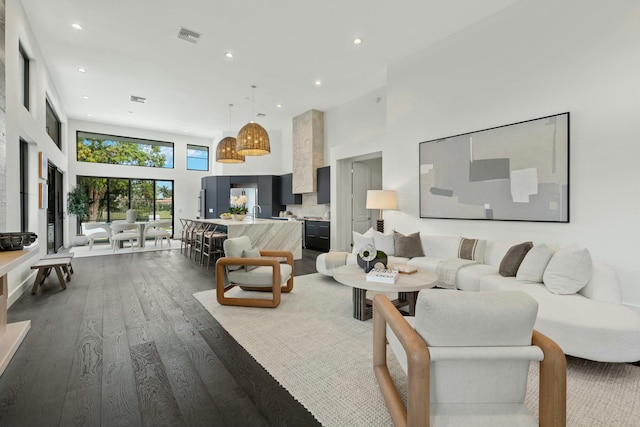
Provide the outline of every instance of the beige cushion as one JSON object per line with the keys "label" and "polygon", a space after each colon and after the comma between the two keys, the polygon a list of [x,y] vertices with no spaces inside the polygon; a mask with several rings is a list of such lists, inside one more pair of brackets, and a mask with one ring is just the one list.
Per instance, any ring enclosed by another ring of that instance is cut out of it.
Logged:
{"label": "beige cushion", "polygon": [[552,257],[547,266],[543,275],[543,281],[548,290],[555,294],[573,294],[581,290],[588,282],[591,276],[592,270],[592,260],[589,251],[585,248],[581,248],[573,246],[558,250]]}
{"label": "beige cushion", "polygon": [[520,282],[542,283],[544,272],[553,254],[552,249],[546,244],[539,244],[541,245],[536,245],[526,254],[519,267],[516,276],[516,280]]}
{"label": "beige cushion", "polygon": [[[243,250],[242,255],[243,258],[260,258],[260,250],[257,248],[252,248],[248,250]],[[253,265],[246,265],[244,266],[246,271],[251,271],[257,268],[259,266]]]}
{"label": "beige cushion", "polygon": [[[223,247],[226,257],[235,258],[239,258],[243,256],[243,251],[252,249],[250,238],[247,236],[241,236],[239,237],[226,239],[223,244]],[[227,267],[229,271],[239,270],[244,266],[234,265],[229,265]]]}
{"label": "beige cushion", "polygon": [[[273,269],[269,266],[260,266],[250,271],[247,271],[243,269],[229,272],[228,277],[230,282],[234,284],[243,286],[266,287],[271,287],[273,282]],[[281,276],[281,285],[286,284],[290,277],[292,272],[292,267],[288,264],[279,264]]]}

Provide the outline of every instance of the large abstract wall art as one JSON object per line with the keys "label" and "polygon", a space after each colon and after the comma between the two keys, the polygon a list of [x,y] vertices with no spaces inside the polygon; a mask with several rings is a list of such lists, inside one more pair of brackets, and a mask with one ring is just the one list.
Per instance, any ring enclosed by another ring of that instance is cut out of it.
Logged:
{"label": "large abstract wall art", "polygon": [[518,123],[420,143],[419,150],[420,184],[420,218],[429,218],[503,220],[553,222],[569,222],[569,112]]}

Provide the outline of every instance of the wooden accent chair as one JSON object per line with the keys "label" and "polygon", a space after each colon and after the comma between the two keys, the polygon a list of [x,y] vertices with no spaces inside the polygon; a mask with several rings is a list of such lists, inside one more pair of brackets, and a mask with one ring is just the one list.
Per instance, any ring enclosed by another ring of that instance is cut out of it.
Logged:
{"label": "wooden accent chair", "polygon": [[[293,254],[287,251],[273,250],[259,250],[252,247],[251,242],[248,236],[225,239],[223,245],[225,256],[216,261],[216,279],[217,299],[220,304],[225,305],[274,308],[280,304],[281,292],[288,293],[293,289]],[[237,298],[225,296],[225,292],[235,286],[239,286],[244,290],[253,291],[271,292],[272,296],[270,299],[262,298]],[[281,263],[279,258],[286,258],[286,263]]]}
{"label": "wooden accent chair", "polygon": [[[556,343],[533,329],[537,313],[537,301],[523,292],[470,292],[431,289],[419,291],[415,317],[403,317],[384,295],[374,297],[373,352],[374,371],[395,426],[425,427],[432,426],[537,426],[536,418],[530,415],[524,405],[529,365],[531,360],[540,361],[539,403],[539,425],[543,427],[564,427],[566,423],[566,360],[563,352]],[[407,405],[405,406],[387,366],[387,342],[407,375]]]}

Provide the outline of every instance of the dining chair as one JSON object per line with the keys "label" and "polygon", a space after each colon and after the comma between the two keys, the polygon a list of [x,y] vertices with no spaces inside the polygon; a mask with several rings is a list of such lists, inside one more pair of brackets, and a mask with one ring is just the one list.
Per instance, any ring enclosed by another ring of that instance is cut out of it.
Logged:
{"label": "dining chair", "polygon": [[133,252],[134,249],[134,240],[140,244],[140,238],[139,227],[136,223],[119,222],[111,224],[112,234],[111,238],[113,251],[115,254],[116,248],[121,242],[128,241]]}
{"label": "dining chair", "polygon": [[92,250],[94,243],[96,239],[107,239],[110,245],[111,243],[112,230],[108,224],[104,223],[90,222],[83,225],[86,230],[91,230],[91,232],[88,232],[87,235],[89,242],[89,250]]}
{"label": "dining chair", "polygon": [[167,229],[171,227],[171,221],[167,220],[155,220],[153,221],[149,221],[146,225],[143,234],[143,240],[146,240],[146,238],[154,238],[154,246],[157,246],[158,240],[160,240],[161,249],[165,238],[170,248],[171,242],[172,233]]}

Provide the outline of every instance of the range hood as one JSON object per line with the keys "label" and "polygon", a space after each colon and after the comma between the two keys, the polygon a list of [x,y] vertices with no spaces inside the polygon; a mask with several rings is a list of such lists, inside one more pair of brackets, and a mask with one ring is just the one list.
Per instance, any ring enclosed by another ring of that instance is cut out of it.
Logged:
{"label": "range hood", "polygon": [[316,110],[310,110],[293,118],[293,131],[292,135],[293,145],[292,149],[293,167],[292,189],[294,194],[309,193],[317,192],[317,177],[316,170],[324,165],[324,129],[323,112]]}

